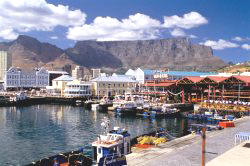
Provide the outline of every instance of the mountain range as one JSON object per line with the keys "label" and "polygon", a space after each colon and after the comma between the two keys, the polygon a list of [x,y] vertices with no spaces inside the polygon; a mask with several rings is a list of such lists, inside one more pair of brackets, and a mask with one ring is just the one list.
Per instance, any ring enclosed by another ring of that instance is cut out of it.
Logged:
{"label": "mountain range", "polygon": [[24,68],[29,68],[45,66],[50,69],[56,69],[61,68],[66,65],[70,65],[73,67],[76,65],[84,66],[90,68],[103,68],[118,69],[122,68],[125,69],[138,67],[155,69],[156,68],[167,68],[177,70],[195,70],[210,71],[227,65],[217,57],[213,55],[213,52],[211,48],[203,45],[193,44],[186,38],[174,38],[170,39],[148,40],[126,41],[105,41],[101,42],[97,41],[80,41],[75,44],[73,48],[63,49],[49,43],[43,43],[32,37],[23,35],[20,35],[16,40],[9,42],[4,42],[0,43],[0,50],[7,50],[12,56],[13,66]]}

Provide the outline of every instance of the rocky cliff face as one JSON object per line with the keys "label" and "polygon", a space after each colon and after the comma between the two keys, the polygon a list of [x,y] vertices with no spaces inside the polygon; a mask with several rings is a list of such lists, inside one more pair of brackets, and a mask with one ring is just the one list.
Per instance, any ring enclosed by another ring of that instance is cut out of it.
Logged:
{"label": "rocky cliff face", "polygon": [[77,42],[75,46],[66,50],[63,50],[55,46],[48,43],[41,43],[36,39],[23,35],[18,37],[18,39],[12,42],[6,43],[0,43],[0,49],[8,50],[12,54],[13,60],[13,65],[26,68],[45,66],[50,67],[61,67],[66,64],[77,65],[81,65],[87,67],[92,67],[127,68],[131,67],[158,68],[167,67],[171,69],[187,69],[210,70],[226,65],[219,58],[214,56],[211,48],[204,46],[191,44],[187,39],[167,39],[157,40],[135,41],[109,41],[105,42],[87,41],[83,41]]}
{"label": "rocky cliff face", "polygon": [[[68,52],[75,52],[79,57],[88,59],[88,55],[96,58],[95,59],[101,58],[103,54],[108,54],[120,60],[122,65],[126,68],[131,67],[144,67],[153,68],[166,67],[174,69],[191,69],[195,68],[201,70],[214,69],[225,65],[223,61],[213,55],[212,49],[209,47],[198,45],[191,44],[188,39],[163,39],[161,40],[132,41],[111,41],[105,42],[87,41],[83,41],[77,42],[74,48],[68,50]],[[98,52],[88,52],[89,48],[94,48],[94,50],[98,50]]]}

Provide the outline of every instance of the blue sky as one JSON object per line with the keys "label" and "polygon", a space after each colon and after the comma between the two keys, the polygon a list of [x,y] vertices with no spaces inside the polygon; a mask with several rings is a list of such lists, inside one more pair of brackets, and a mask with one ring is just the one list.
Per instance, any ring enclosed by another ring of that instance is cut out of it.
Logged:
{"label": "blue sky", "polygon": [[141,40],[178,37],[189,37],[195,43],[207,45],[212,47],[215,55],[226,61],[241,62],[250,60],[250,1],[246,0],[149,0],[46,0],[12,0],[10,3],[9,0],[0,0],[0,18],[2,26],[0,22],[0,41],[14,40],[20,34],[25,34],[35,37],[41,41],[51,43],[63,48],[72,47],[77,40],[97,40],[101,41],[120,40]]}

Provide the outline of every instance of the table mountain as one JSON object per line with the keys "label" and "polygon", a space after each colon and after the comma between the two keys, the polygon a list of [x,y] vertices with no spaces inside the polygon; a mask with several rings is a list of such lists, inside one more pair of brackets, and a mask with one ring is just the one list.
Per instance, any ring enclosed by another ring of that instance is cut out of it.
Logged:
{"label": "table mountain", "polygon": [[44,66],[56,68],[61,67],[66,64],[77,65],[81,65],[87,67],[94,67],[123,68],[137,67],[148,68],[160,68],[167,67],[173,69],[185,69],[208,70],[212,70],[226,65],[225,63],[217,57],[213,56],[213,52],[210,47],[193,44],[186,38],[153,40],[131,41],[107,41],[103,42],[91,41],[80,41],[76,43],[74,47],[64,50],[48,43],[43,43],[34,38],[28,36],[20,35],[16,40],[6,43],[0,43],[0,49],[4,49],[9,51],[13,58],[13,65],[27,68]]}

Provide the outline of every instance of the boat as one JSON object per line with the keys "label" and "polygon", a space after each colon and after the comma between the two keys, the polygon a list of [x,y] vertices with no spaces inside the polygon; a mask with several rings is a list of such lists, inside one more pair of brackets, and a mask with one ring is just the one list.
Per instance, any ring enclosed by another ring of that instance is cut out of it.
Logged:
{"label": "boat", "polygon": [[99,104],[92,104],[91,106],[91,110],[94,111],[98,111],[100,108]]}
{"label": "boat", "polygon": [[92,143],[92,154],[93,154],[92,158],[96,165],[100,166],[108,164],[119,165],[127,165],[125,155],[131,153],[131,143],[130,134],[124,129],[119,128],[121,127],[114,127],[114,129],[110,131],[106,131],[109,127],[109,121],[107,120],[100,124],[106,129],[105,133],[97,137],[97,140]]}
{"label": "boat", "polygon": [[132,101],[128,101],[115,108],[115,111],[117,114],[136,115],[136,111],[137,107],[136,103]]}
{"label": "boat", "polygon": [[57,165],[64,166],[92,166],[92,160],[91,158],[84,155],[83,152],[83,148],[82,148],[79,150],[69,152],[61,153],[53,156],[47,157],[44,158],[26,165],[27,166],[53,166]]}

